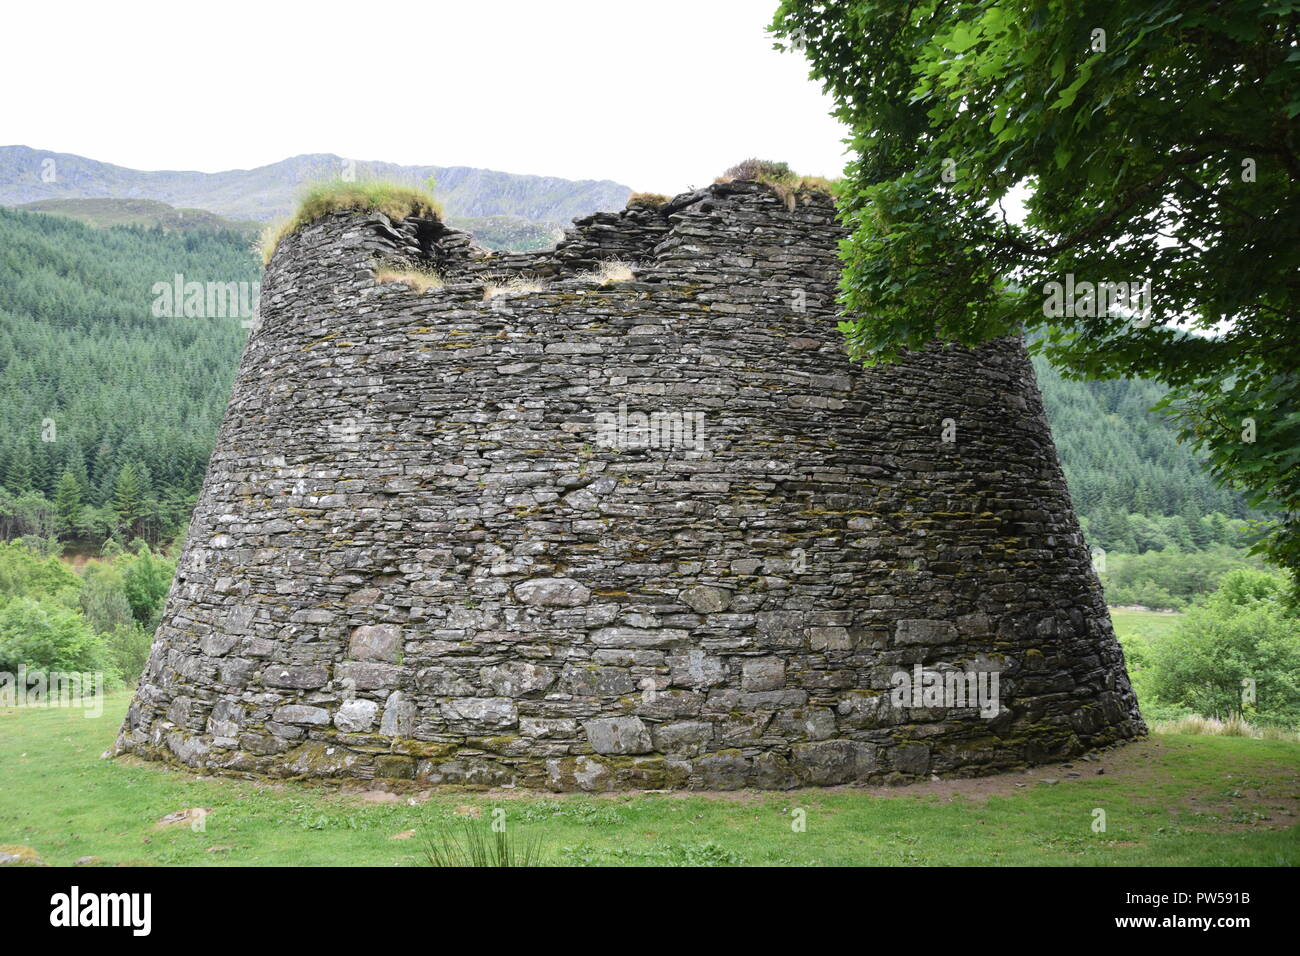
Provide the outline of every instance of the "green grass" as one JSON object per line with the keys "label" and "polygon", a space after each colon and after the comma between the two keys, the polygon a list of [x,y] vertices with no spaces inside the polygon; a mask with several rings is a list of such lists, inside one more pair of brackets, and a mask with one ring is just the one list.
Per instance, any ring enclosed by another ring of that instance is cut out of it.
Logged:
{"label": "green grass", "polygon": [[1119,609],[1111,608],[1110,613],[1115,632],[1123,643],[1131,639],[1144,640],[1161,636],[1171,631],[1185,616],[1181,613],[1172,613],[1156,611]]}
{"label": "green grass", "polygon": [[[102,760],[128,703],[126,693],[112,696],[99,720],[69,709],[0,709],[0,843],[32,846],[47,863],[65,865],[89,855],[105,864],[172,865],[423,865],[422,840],[466,821],[489,828],[495,810],[502,810],[513,839],[538,838],[545,861],[554,864],[740,865],[907,865],[1283,865],[1300,863],[1300,828],[1295,827],[1300,744],[1278,741],[1193,736],[1156,738],[1107,755],[1107,774],[1098,776],[1093,763],[1078,761],[1076,779],[1060,767],[1007,777],[888,791],[832,790],[711,796],[646,794],[601,797],[439,792],[419,804],[363,804],[356,796],[299,783],[273,785],[189,775],[140,762]],[[212,808],[203,833],[181,827],[154,829],[163,815],[192,807]],[[1108,832],[1092,833],[1093,808],[1107,810]],[[791,810],[806,811],[806,832],[793,832]],[[416,835],[396,841],[390,837],[413,829]]]}
{"label": "green grass", "polygon": [[764,183],[773,189],[792,211],[796,207],[798,194],[804,192],[822,193],[833,197],[840,180],[830,180],[823,177],[803,176],[796,173],[784,162],[749,158],[730,168],[714,181],[720,183],[741,180],[752,180]]}
{"label": "green grass", "polygon": [[1151,671],[1149,665],[1151,645],[1172,631],[1184,618],[1185,614],[1145,610],[1131,610],[1111,608],[1110,613],[1115,632],[1125,652],[1127,669],[1143,715],[1149,726],[1156,723],[1193,716],[1187,707],[1159,702],[1149,686]]}
{"label": "green grass", "polygon": [[303,191],[296,211],[287,221],[268,225],[262,235],[261,248],[264,265],[268,264],[279,244],[285,237],[333,212],[348,210],[377,210],[392,219],[419,216],[442,219],[444,208],[428,191],[415,186],[381,181],[355,181],[331,180],[310,185]]}

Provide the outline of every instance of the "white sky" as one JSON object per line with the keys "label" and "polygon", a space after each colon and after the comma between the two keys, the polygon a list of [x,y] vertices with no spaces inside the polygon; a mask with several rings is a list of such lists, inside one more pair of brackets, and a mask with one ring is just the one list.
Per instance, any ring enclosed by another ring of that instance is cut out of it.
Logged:
{"label": "white sky", "polygon": [[360,160],[485,167],[510,172],[620,181],[636,190],[675,193],[706,182],[747,155],[786,161],[799,173],[835,176],[842,172],[843,133],[800,54],[778,54],[764,31],[778,0],[433,0],[343,4],[232,0],[191,3],[75,1],[57,4],[11,3],[4,10],[6,45],[0,61],[0,144],[67,152],[138,169],[218,170],[259,166],[302,153],[323,152]]}

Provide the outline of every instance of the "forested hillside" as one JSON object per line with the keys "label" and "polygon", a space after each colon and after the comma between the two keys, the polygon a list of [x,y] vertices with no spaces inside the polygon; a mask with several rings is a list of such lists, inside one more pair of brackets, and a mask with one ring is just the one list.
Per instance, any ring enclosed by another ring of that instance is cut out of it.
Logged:
{"label": "forested hillside", "polygon": [[[260,270],[244,236],[229,232],[181,234],[137,227],[90,228],[72,220],[0,209],[0,422],[0,537],[55,536],[80,548],[97,548],[105,539],[167,541],[182,529],[197,494],[247,331],[238,319],[154,318],[152,286],[181,274],[190,281],[257,282]],[[1245,543],[1246,509],[1235,495],[1215,486],[1160,416],[1147,411],[1161,396],[1149,382],[1067,382],[1041,360],[1036,360],[1038,376],[1071,489],[1091,543],[1112,551],[1139,553],[1172,547],[1184,551]]]}
{"label": "forested hillside", "polygon": [[260,273],[246,237],[227,232],[181,234],[130,227],[95,229],[69,219],[0,209],[0,422],[0,536],[53,535],[99,543],[111,534],[126,540],[138,536],[154,541],[173,535],[183,525],[199,488],[247,330],[238,319],[154,318],[152,286],[181,274],[187,281],[256,282]]}
{"label": "forested hillside", "polygon": [[1164,395],[1158,385],[1145,380],[1067,381],[1042,358],[1035,357],[1035,369],[1074,503],[1083,520],[1090,544],[1110,550],[1137,553],[1168,548],[1194,550],[1221,543],[1240,547],[1252,540],[1247,520],[1253,513],[1236,493],[1215,484],[1200,460],[1176,440],[1175,431],[1160,414],[1150,410]]}
{"label": "forested hillside", "polygon": [[235,231],[247,235],[251,241],[262,232],[262,224],[252,221],[240,221],[230,220],[205,210],[191,208],[179,209],[157,200],[101,198],[45,199],[13,207],[21,211],[37,212],[66,217],[94,226],[105,227],[120,225],[150,227],[157,226],[170,231],[187,232]]}

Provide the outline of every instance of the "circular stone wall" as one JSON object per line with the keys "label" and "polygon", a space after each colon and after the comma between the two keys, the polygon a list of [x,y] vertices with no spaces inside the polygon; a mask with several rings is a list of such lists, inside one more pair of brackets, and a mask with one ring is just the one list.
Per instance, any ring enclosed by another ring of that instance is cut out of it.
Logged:
{"label": "circular stone wall", "polygon": [[[488,256],[441,223],[334,214],[284,241],[265,277],[260,324],[250,339],[147,669],[116,748],[214,771],[559,789],[786,787],[976,774],[1070,755],[1145,732],[1059,467],[1030,364],[1019,341],[923,352],[894,367],[864,371],[846,359],[834,319],[837,226],[828,199],[807,193],[791,205],[758,183],[735,183],[578,223],[554,253]],[[447,284],[428,293],[374,281],[374,262],[396,256],[439,268]],[[634,280],[607,283],[586,271],[611,256],[635,264]]]}

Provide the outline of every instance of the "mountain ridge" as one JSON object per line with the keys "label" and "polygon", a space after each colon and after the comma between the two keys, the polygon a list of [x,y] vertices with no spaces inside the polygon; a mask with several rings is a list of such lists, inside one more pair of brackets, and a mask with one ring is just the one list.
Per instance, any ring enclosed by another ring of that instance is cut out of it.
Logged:
{"label": "mountain ridge", "polygon": [[622,208],[633,190],[611,180],[574,180],[461,166],[404,165],[378,161],[353,161],[328,153],[303,154],[251,169],[207,173],[183,170],[138,170],[73,154],[13,145],[0,147],[0,205],[14,206],[43,200],[99,198],[157,200],[176,207],[202,209],[228,219],[268,221],[290,213],[304,184],[343,175],[421,184],[435,176],[438,194],[450,218],[517,217],[552,229],[594,212]]}
{"label": "mountain ridge", "polygon": [[[231,231],[254,241],[267,225],[254,220],[230,220],[206,210],[190,208],[180,209],[158,200],[105,198],[73,198],[40,200],[11,207],[14,211],[40,214],[72,219],[94,228],[130,227],[155,228],[181,233]],[[515,216],[498,215],[481,217],[446,217],[448,225],[472,234],[477,243],[491,250],[528,251],[551,247],[563,235],[564,227],[560,223],[539,222]]]}

